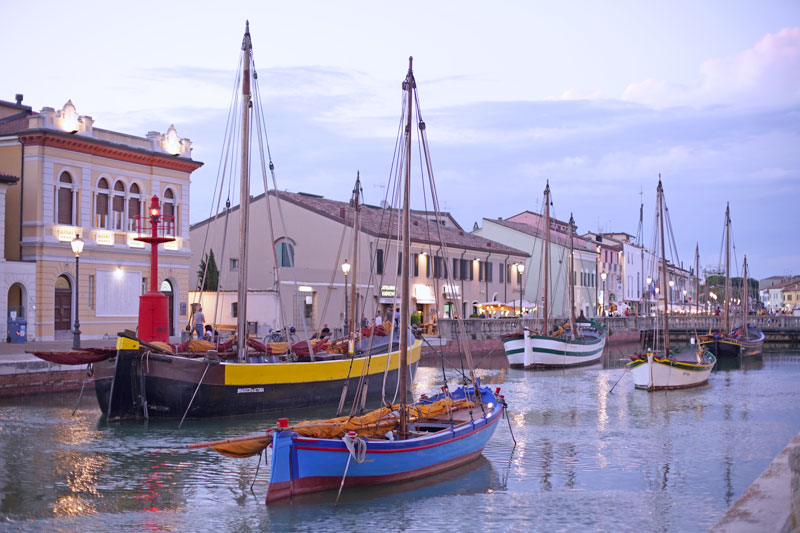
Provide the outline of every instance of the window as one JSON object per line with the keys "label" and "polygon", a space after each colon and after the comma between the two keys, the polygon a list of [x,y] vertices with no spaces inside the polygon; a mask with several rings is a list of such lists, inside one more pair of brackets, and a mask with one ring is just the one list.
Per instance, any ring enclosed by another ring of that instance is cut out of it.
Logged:
{"label": "window", "polygon": [[384,274],[384,249],[377,249],[376,258],[376,274],[380,275]]}
{"label": "window", "polygon": [[232,302],[231,305],[231,316],[234,318],[238,318],[238,302]]}
{"label": "window", "polygon": [[397,272],[397,276],[402,274],[402,267],[403,263],[402,252],[398,252]]}
{"label": "window", "polygon": [[420,276],[419,275],[419,254],[413,254],[413,259],[412,257],[413,262],[412,267],[413,265],[413,271],[412,275],[416,277]]}
{"label": "window", "polygon": [[101,178],[97,186],[97,191],[95,194],[95,209],[94,226],[100,228],[106,228],[108,221],[109,186],[107,181],[105,178]]}
{"label": "window", "polygon": [[453,258],[452,261],[452,271],[454,281],[459,279],[459,261],[457,258]]}
{"label": "window", "polygon": [[239,266],[239,259],[237,258],[231,258],[230,261],[230,271],[234,271],[238,270]]}
{"label": "window", "polygon": [[142,295],[148,292],[148,279],[145,277],[142,278],[141,293]]}
{"label": "window", "polygon": [[276,246],[276,252],[277,262],[279,267],[287,267],[291,268],[294,264],[294,249],[291,243],[286,240],[281,240]]}
{"label": "window", "polygon": [[69,173],[63,172],[59,178],[59,182],[57,186],[57,215],[56,219],[58,224],[64,224],[73,225],[73,192],[74,194],[72,177]]}
{"label": "window", "polygon": [[174,236],[176,235],[176,231],[177,209],[175,196],[171,188],[165,189],[162,208],[164,228],[164,234]]}
{"label": "window", "polygon": [[504,274],[505,270],[502,265],[499,264],[498,267],[498,273],[499,281],[500,283],[504,283]]}
{"label": "window", "polygon": [[469,261],[465,259],[460,259],[460,280],[466,280],[471,279],[471,275],[469,271]]}
{"label": "window", "polygon": [[137,216],[141,216],[141,205],[140,190],[138,185],[134,183],[130,188],[128,204],[128,231],[134,232],[138,230],[137,225]]}
{"label": "window", "polygon": [[493,268],[493,264],[490,262],[486,262],[485,265],[485,271],[486,281],[488,282],[492,282],[493,280],[493,276],[492,272]]}
{"label": "window", "polygon": [[479,273],[478,279],[479,281],[483,281],[484,277],[485,263],[483,262],[478,262],[479,270],[478,275]]}
{"label": "window", "polygon": [[94,309],[94,302],[95,296],[94,291],[95,283],[95,279],[94,275],[88,275],[88,309]]}
{"label": "window", "polygon": [[120,231],[124,229],[125,191],[125,187],[122,181],[117,181],[114,186],[112,205],[112,229]]}

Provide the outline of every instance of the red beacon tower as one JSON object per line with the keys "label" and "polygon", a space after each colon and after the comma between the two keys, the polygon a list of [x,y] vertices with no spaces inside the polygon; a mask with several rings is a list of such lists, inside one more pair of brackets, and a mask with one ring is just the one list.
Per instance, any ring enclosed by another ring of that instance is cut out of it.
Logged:
{"label": "red beacon tower", "polygon": [[[138,337],[145,342],[159,341],[168,343],[169,337],[169,331],[168,300],[167,296],[158,291],[158,247],[160,243],[172,242],[176,238],[163,235],[167,229],[174,225],[174,217],[161,216],[159,199],[156,194],[152,196],[149,211],[149,216],[137,216],[137,227],[139,235],[135,240],[151,244],[151,258],[150,291],[140,296],[138,331]],[[151,236],[141,236],[149,219],[152,230]]]}

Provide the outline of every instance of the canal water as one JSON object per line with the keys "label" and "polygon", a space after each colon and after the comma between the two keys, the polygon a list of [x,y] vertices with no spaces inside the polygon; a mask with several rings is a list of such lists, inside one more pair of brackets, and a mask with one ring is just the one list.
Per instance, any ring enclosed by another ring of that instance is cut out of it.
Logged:
{"label": "canal water", "polygon": [[[772,352],[739,368],[713,372],[708,386],[692,390],[651,393],[635,390],[629,373],[624,372],[621,351],[613,348],[604,365],[564,371],[509,370],[500,355],[480,358],[482,382],[500,387],[509,403],[511,430],[518,444],[514,447],[508,425],[504,420],[479,460],[447,474],[392,487],[345,490],[337,506],[334,493],[324,493],[298,502],[267,508],[264,504],[269,469],[262,463],[256,478],[258,458],[231,459],[209,451],[186,451],[188,443],[256,433],[275,422],[275,416],[187,422],[180,431],[175,421],[109,424],[102,418],[92,391],[82,399],[73,417],[76,393],[12,399],[0,401],[0,530],[25,531],[301,531],[386,531],[509,530],[707,531],[800,429],[800,352]],[[442,370],[431,366],[419,368],[415,388],[420,392],[438,390]],[[291,420],[330,415],[327,410],[288,413]],[[451,384],[458,379],[457,370],[447,370]]]}

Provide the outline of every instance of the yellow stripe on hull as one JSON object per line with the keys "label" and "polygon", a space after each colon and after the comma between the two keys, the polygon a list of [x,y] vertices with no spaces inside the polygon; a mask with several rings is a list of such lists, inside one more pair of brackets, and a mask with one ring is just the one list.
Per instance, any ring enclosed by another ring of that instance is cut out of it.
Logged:
{"label": "yellow stripe on hull", "polygon": [[[242,363],[223,363],[225,370],[225,385],[262,385],[296,383],[308,383],[341,380],[361,375],[365,364],[369,361],[368,375],[383,373],[386,366],[386,358],[390,356],[389,371],[396,370],[399,366],[399,351],[388,354],[374,355],[370,358],[366,357],[359,357],[352,361],[348,359],[299,363],[258,363],[254,364]],[[416,339],[408,352],[408,365],[416,364],[420,360],[422,342]]]}

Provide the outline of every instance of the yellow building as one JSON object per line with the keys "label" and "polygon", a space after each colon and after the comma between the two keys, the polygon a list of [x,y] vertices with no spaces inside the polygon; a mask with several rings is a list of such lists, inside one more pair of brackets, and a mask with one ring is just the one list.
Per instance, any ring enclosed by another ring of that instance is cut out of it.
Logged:
{"label": "yellow building", "polygon": [[[203,164],[191,159],[191,141],[180,138],[173,125],[163,134],[151,131],[143,138],[95,127],[92,117],[79,115],[70,100],[59,111],[45,106],[39,113],[22,104],[22,95],[17,95],[16,103],[0,101],[0,174],[7,176],[4,208],[4,264],[17,266],[20,272],[3,273],[0,297],[9,310],[1,315],[4,320],[14,314],[28,318],[27,339],[46,340],[71,338],[75,321],[78,317],[83,338],[99,338],[137,327],[139,296],[149,288],[150,247],[133,239],[138,235],[138,217],[145,215],[152,195],[160,197],[167,233],[176,237],[176,242],[164,244],[159,252],[158,287],[170,297],[170,335],[179,334],[178,316],[184,313],[189,276],[189,189],[191,173]],[[79,277],[76,281],[76,260],[70,244],[77,235],[86,242],[79,259]]]}

